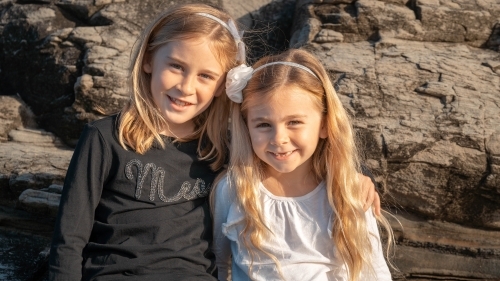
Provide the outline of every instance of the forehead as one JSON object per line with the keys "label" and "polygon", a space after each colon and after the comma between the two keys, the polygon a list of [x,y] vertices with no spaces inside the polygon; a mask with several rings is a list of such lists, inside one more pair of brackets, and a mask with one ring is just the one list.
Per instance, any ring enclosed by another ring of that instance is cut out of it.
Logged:
{"label": "forehead", "polygon": [[[158,47],[157,52],[162,52],[172,54],[180,55],[184,55],[188,54],[191,56],[199,54],[206,55],[210,57],[214,55],[210,47],[210,43],[211,43],[209,39],[204,37],[195,37],[191,38],[183,38],[166,42]],[[197,50],[197,52],[192,52],[193,50]]]}
{"label": "forehead", "polygon": [[202,67],[215,68],[222,70],[222,67],[219,59],[213,49],[211,40],[205,37],[196,37],[198,38],[185,39],[168,42],[163,45],[155,52],[156,59],[169,58],[177,59],[183,62],[193,63]]}
{"label": "forehead", "polygon": [[254,117],[259,117],[255,115],[268,115],[272,114],[285,116],[286,115],[309,115],[314,112],[317,113],[321,113],[322,109],[315,100],[313,94],[299,87],[293,86],[291,87],[281,87],[271,92],[263,94],[258,94],[249,102],[248,111],[248,115]]}

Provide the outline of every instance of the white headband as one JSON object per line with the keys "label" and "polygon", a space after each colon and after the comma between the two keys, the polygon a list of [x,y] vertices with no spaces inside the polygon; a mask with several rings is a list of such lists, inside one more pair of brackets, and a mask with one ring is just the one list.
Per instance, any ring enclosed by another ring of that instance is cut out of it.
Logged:
{"label": "white headband", "polygon": [[262,69],[269,66],[278,64],[292,66],[303,70],[307,72],[319,80],[318,76],[311,70],[305,66],[297,63],[285,61],[278,61],[276,62],[271,62],[260,66],[255,69],[249,66],[243,64],[230,70],[227,75],[226,80],[226,94],[233,102],[237,103],[241,103],[243,99],[242,95],[242,91],[245,87],[251,78],[253,74]]}
{"label": "white headband", "polygon": [[220,19],[210,14],[206,13],[194,13],[197,15],[203,16],[211,19],[217,22],[227,29],[230,32],[234,39],[237,47],[238,49],[237,57],[237,61],[242,62],[246,61],[245,45],[243,41],[242,42],[243,31],[239,32],[238,31],[234,22],[232,19],[229,19],[227,24]]}
{"label": "white headband", "polygon": [[253,70],[252,74],[255,73],[261,69],[265,67],[278,64],[287,65],[299,68],[306,71],[312,75],[316,78],[319,79],[310,69],[300,64],[292,62],[282,61],[279,61],[275,62],[271,62],[260,66],[254,70]]}

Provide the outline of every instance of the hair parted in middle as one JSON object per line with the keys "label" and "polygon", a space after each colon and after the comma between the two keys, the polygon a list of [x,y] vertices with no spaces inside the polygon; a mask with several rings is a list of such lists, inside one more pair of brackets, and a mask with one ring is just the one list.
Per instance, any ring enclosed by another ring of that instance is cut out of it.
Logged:
{"label": "hair parted in middle", "polygon": [[[152,58],[157,50],[169,42],[199,38],[205,38],[209,40],[209,47],[226,73],[232,68],[244,62],[237,61],[238,47],[234,38],[226,27],[214,20],[198,14],[205,13],[218,18],[225,23],[233,19],[222,10],[203,4],[185,4],[172,7],[159,15],[143,31],[136,43],[131,56],[130,83],[131,98],[121,111],[119,122],[119,141],[124,148],[133,150],[138,153],[143,154],[156,142],[163,146],[164,141],[158,132],[165,126],[166,122],[157,108],[153,99],[150,87],[151,77],[143,69],[143,65],[148,59]],[[214,99],[209,107],[199,115],[194,118],[195,128],[194,134],[183,140],[200,139],[198,150],[203,159],[213,159],[212,168],[216,170],[221,168],[227,156],[228,139],[229,99],[223,94]],[[223,85],[219,90],[224,91]]]}
{"label": "hair parted in middle", "polygon": [[[370,268],[370,258],[371,246],[363,209],[362,190],[357,176],[360,169],[357,147],[350,118],[337,95],[326,71],[320,61],[307,51],[295,49],[291,49],[281,54],[262,58],[254,65],[254,69],[271,62],[293,62],[304,66],[311,70],[317,77],[299,68],[282,64],[275,64],[266,66],[254,73],[243,91],[243,100],[241,104],[232,103],[230,162],[227,175],[229,181],[235,190],[239,202],[245,215],[245,229],[241,235],[253,259],[250,245],[268,255],[280,266],[276,258],[265,251],[262,247],[262,241],[271,235],[265,224],[259,199],[259,183],[264,177],[264,164],[252,150],[252,145],[246,122],[246,118],[249,108],[266,103],[275,95],[286,98],[286,94],[282,87],[297,87],[309,93],[323,115],[328,137],[320,140],[312,157],[312,172],[319,181],[325,180],[329,202],[335,214],[332,232],[332,242],[348,267],[349,280],[357,280],[362,269],[367,266]],[[387,221],[382,216],[377,218],[391,234]]]}

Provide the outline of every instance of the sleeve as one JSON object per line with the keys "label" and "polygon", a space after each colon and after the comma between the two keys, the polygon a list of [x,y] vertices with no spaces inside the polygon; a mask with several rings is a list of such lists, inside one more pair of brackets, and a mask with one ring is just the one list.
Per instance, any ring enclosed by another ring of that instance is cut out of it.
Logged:
{"label": "sleeve", "polygon": [[384,253],[377,224],[377,221],[371,210],[366,211],[365,214],[369,235],[369,237],[372,247],[372,257],[371,257],[373,273],[374,273],[376,277],[374,280],[381,281],[388,281],[392,280],[391,274],[386,261],[384,257]]}
{"label": "sleeve", "polygon": [[233,196],[229,186],[227,178],[223,178],[218,184],[215,189],[214,206],[214,234],[213,249],[216,259],[216,263],[218,270],[218,280],[228,280],[229,270],[231,263],[231,241],[223,234],[223,224],[227,222],[228,215],[230,207],[235,197]]}
{"label": "sleeve", "polygon": [[109,154],[106,150],[105,142],[98,130],[90,125],[86,125],[73,154],[66,175],[51,245],[49,261],[49,280],[81,280],[82,274],[83,250],[89,240],[94,221],[94,213],[100,199],[106,175]]}

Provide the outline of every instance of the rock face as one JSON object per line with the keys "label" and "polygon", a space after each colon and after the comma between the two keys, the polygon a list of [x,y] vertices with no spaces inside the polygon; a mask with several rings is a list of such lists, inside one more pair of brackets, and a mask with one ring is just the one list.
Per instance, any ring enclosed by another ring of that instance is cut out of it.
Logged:
{"label": "rock face", "polygon": [[32,116],[31,110],[16,96],[0,96],[0,132],[4,132],[0,137],[7,142],[0,143],[0,184],[1,201],[5,206],[16,201],[20,194],[27,189],[41,189],[57,183],[61,184],[64,178],[69,161],[72,154],[72,150],[66,146],[54,135],[41,129],[35,128],[35,122]]}
{"label": "rock face", "polygon": [[[342,0],[166,1],[84,0],[18,1],[0,0],[0,217],[0,227],[49,236],[72,149],[84,124],[120,109],[127,96],[127,73],[130,51],[140,30],[160,11],[176,3],[201,2],[225,7],[246,25],[252,61],[263,54],[276,52],[288,46],[307,49],[319,57],[328,70],[344,105],[352,114],[367,164],[379,181],[385,204],[397,218],[392,223],[398,243],[393,261],[399,270],[393,272],[395,279],[418,280],[498,280],[500,273],[500,124],[500,3],[495,0]],[[277,25],[282,31],[264,28]]]}

